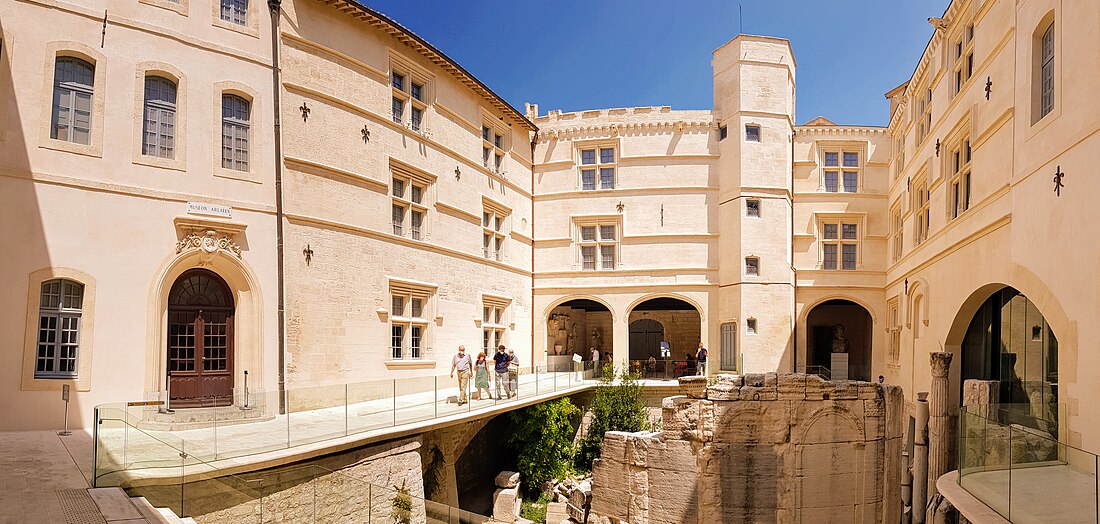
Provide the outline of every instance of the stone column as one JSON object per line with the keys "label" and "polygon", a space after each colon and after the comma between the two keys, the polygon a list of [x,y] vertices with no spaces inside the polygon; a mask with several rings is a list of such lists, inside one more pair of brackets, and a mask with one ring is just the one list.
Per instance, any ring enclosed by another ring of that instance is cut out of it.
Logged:
{"label": "stone column", "polygon": [[929,408],[927,400],[927,392],[918,392],[915,417],[914,454],[912,462],[912,491],[910,515],[914,524],[923,524],[925,520],[925,510],[927,499],[927,489],[929,477],[928,460],[928,434]]}
{"label": "stone column", "polygon": [[929,498],[938,493],[936,482],[938,478],[947,472],[949,468],[950,433],[949,428],[948,377],[953,354],[946,352],[934,352],[930,354],[931,372],[932,376],[929,399],[929,449],[927,491]]}

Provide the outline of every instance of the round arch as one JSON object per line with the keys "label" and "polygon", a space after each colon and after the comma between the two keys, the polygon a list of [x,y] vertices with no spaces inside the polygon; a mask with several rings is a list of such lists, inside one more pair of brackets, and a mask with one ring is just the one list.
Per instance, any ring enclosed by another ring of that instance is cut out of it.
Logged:
{"label": "round arch", "polygon": [[695,300],[683,295],[675,293],[651,293],[638,298],[631,302],[625,309],[623,321],[628,321],[630,313],[639,305],[650,300],[662,298],[669,298],[682,301],[690,305],[698,312],[701,321],[705,320],[704,315],[704,308]]}
{"label": "round arch", "polygon": [[594,295],[581,294],[579,295],[571,295],[559,298],[551,302],[544,310],[542,314],[543,321],[546,321],[553,310],[557,307],[574,300],[590,300],[598,303],[604,306],[608,311],[612,313],[612,320],[615,317],[614,310],[608,302]]}
{"label": "round arch", "polygon": [[233,380],[237,384],[244,384],[244,371],[249,373],[250,389],[263,389],[265,382],[263,351],[263,299],[259,281],[251,267],[234,253],[221,249],[209,253],[202,249],[190,249],[166,258],[153,277],[147,304],[148,324],[146,347],[146,392],[164,392],[167,375],[167,345],[169,293],[179,277],[189,270],[197,268],[206,269],[221,278],[228,287],[235,305],[235,328],[233,340],[235,367]]}
{"label": "round arch", "polygon": [[806,343],[803,351],[808,373],[811,367],[823,367],[831,370],[833,378],[870,381],[873,364],[874,317],[869,308],[863,303],[845,298],[830,298],[816,302],[810,307],[804,308],[804,320],[799,321],[805,328]]}
{"label": "round arch", "polygon": [[862,307],[870,316],[872,323],[877,324],[878,320],[874,310],[867,302],[849,295],[839,294],[829,294],[803,306],[799,313],[798,322],[801,325],[805,325],[810,313],[816,307],[826,302],[834,300],[841,300],[851,302]]}

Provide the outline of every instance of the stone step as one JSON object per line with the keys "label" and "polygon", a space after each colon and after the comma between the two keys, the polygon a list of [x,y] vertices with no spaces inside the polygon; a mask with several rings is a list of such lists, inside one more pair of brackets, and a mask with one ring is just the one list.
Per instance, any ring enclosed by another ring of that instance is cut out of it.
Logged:
{"label": "stone step", "polygon": [[167,524],[170,522],[144,497],[131,497],[131,502],[147,522],[151,524]]}
{"label": "stone step", "polygon": [[131,502],[129,496],[120,488],[113,487],[109,488],[88,488],[88,493],[97,507],[104,520],[109,522],[126,520],[143,519],[142,515]]}
{"label": "stone step", "polygon": [[183,524],[184,520],[178,517],[171,509],[165,508],[156,508],[159,513],[165,518],[168,523],[173,524]]}

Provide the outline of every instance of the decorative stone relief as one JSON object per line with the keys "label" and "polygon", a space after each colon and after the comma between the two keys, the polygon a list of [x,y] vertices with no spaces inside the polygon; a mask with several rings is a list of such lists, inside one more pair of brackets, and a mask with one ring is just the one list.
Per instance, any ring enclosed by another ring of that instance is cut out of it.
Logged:
{"label": "decorative stone relief", "polygon": [[241,259],[241,249],[239,245],[226,236],[218,236],[217,232],[213,230],[208,230],[201,234],[197,232],[192,232],[182,239],[177,242],[176,249],[177,254],[192,250],[200,250],[209,255],[213,254],[220,250],[231,253]]}

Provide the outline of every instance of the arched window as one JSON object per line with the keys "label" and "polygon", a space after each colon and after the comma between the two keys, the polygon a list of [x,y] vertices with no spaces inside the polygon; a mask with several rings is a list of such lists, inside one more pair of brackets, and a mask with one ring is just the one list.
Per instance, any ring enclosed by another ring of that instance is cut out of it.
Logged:
{"label": "arched window", "polygon": [[54,89],[52,105],[51,138],[89,145],[92,113],[92,99],[94,92],[94,66],[84,60],[73,57],[58,57],[55,63]]}
{"label": "arched window", "polygon": [[144,118],[142,148],[142,154],[157,157],[170,159],[174,158],[175,147],[176,107],[177,88],[175,83],[163,77],[150,76],[145,78],[144,97]]}
{"label": "arched window", "polygon": [[239,96],[225,93],[222,98],[222,167],[242,171],[249,171],[249,137],[250,115],[250,102]]}
{"label": "arched window", "polygon": [[75,378],[77,374],[77,358],[79,345],[84,286],[78,282],[62,279],[54,279],[42,283],[38,329],[35,378]]}

